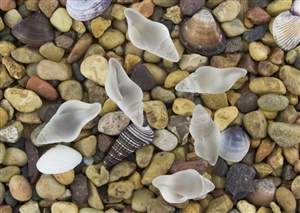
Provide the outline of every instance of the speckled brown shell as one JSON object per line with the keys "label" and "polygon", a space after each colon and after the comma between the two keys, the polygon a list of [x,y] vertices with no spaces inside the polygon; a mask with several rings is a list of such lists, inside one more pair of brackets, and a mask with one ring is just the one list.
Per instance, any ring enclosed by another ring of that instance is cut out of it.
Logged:
{"label": "speckled brown shell", "polygon": [[198,54],[206,56],[210,56],[222,53],[225,49],[226,39],[225,35],[219,24],[215,20],[211,12],[207,9],[203,9],[196,13],[184,23],[182,25],[180,29],[180,39],[184,46],[191,51]]}
{"label": "speckled brown shell", "polygon": [[54,39],[54,30],[50,22],[43,13],[33,13],[21,21],[12,29],[12,33],[20,42],[31,46],[38,47],[42,45],[47,42],[52,42]]}

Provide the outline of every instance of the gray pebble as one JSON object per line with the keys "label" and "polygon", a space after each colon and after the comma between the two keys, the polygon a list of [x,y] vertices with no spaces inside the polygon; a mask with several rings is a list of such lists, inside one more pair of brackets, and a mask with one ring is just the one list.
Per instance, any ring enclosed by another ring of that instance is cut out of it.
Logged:
{"label": "gray pebble", "polygon": [[16,206],[18,204],[18,200],[17,200],[14,198],[12,196],[9,190],[5,192],[5,200],[6,204],[11,206],[12,208]]}
{"label": "gray pebble", "polygon": [[268,24],[264,24],[262,25],[258,25],[256,26],[252,29],[248,31],[244,32],[243,37],[247,42],[255,41],[261,39],[265,34],[268,30]]}
{"label": "gray pebble", "polygon": [[243,45],[242,40],[240,36],[236,36],[236,37],[227,38],[224,53],[233,53],[243,51]]}
{"label": "gray pebble", "polygon": [[259,7],[263,8],[268,6],[267,5],[273,0],[249,0],[248,3],[250,7]]}
{"label": "gray pebble", "polygon": [[284,166],[282,172],[282,176],[284,180],[294,180],[298,174],[295,172],[293,166],[292,166],[288,164]]}
{"label": "gray pebble", "polygon": [[300,70],[300,55],[298,55],[296,60],[294,64],[294,67],[299,70]]}

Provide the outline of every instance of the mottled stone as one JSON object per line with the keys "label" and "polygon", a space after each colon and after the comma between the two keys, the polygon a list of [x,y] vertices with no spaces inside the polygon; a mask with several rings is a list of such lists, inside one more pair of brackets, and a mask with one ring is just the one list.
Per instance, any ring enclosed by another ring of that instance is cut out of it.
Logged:
{"label": "mottled stone", "polygon": [[222,131],[226,129],[229,125],[238,115],[238,108],[234,106],[230,106],[228,107],[222,108],[217,110],[214,115],[214,121],[218,127],[220,131]]}
{"label": "mottled stone", "polygon": [[212,12],[215,16],[216,18],[219,22],[223,22],[232,20],[237,17],[241,9],[241,5],[240,2],[233,0],[228,0],[230,1],[223,2],[216,7]]}
{"label": "mottled stone", "polygon": [[135,188],[133,182],[131,181],[120,181],[116,182],[113,182],[108,184],[108,195],[110,196],[119,199],[117,198],[123,199],[127,199],[131,197],[134,189]]}
{"label": "mottled stone", "polygon": [[242,56],[242,54],[240,53],[231,53],[225,54],[226,53],[219,55],[215,55],[210,59],[211,66],[218,68],[223,68],[236,67],[238,63]]}
{"label": "mottled stone", "polygon": [[146,202],[147,212],[150,213],[162,212],[167,213],[173,213],[175,210],[176,209],[172,206],[171,206],[166,202],[162,199],[155,198],[151,198]]}
{"label": "mottled stone", "polygon": [[275,73],[279,70],[279,66],[269,61],[260,61],[258,65],[258,72],[261,76],[266,77],[272,76]]}
{"label": "mottled stone", "polygon": [[12,196],[17,200],[23,202],[21,201],[26,201],[30,199],[32,195],[32,191],[31,187],[29,183],[25,177],[21,175],[16,175],[12,177],[9,182],[9,190]]}
{"label": "mottled stone", "polygon": [[167,127],[167,129],[176,135],[178,139],[180,144],[183,145],[187,143],[188,141],[189,129],[190,121],[190,117],[173,115],[169,117],[169,121]]}
{"label": "mottled stone", "polygon": [[280,68],[279,75],[280,78],[283,82],[286,87],[287,90],[293,94],[300,95],[300,86],[299,88],[300,82],[300,72],[299,70],[288,65],[285,65]]}
{"label": "mottled stone", "polygon": [[279,177],[282,175],[282,171],[284,162],[284,157],[282,155],[282,148],[278,146],[275,146],[274,150],[272,152],[267,158],[267,163],[271,166],[273,170],[272,172],[272,176]]}
{"label": "mottled stone", "polygon": [[260,107],[264,110],[271,111],[279,111],[283,110],[288,106],[289,102],[287,97],[282,95],[272,94],[267,94],[258,98],[257,103],[259,107]]}
{"label": "mottled stone", "polygon": [[195,104],[191,101],[187,99],[183,98],[176,98],[173,103],[172,108],[173,112],[178,115],[187,116],[191,116],[193,113],[194,107],[195,109]]}
{"label": "mottled stone", "polygon": [[48,60],[43,60],[39,62],[37,68],[36,69],[37,74],[41,79],[46,80],[56,80],[63,81],[67,79],[68,77],[68,73],[66,69],[57,62]]}
{"label": "mottled stone", "polygon": [[215,94],[201,93],[200,95],[201,99],[205,105],[207,107],[212,110],[217,110],[228,106],[227,97],[226,93]]}
{"label": "mottled stone", "polygon": [[249,73],[256,75],[257,75],[257,69],[258,63],[253,59],[249,53],[247,53],[243,55],[238,64],[238,68],[239,67],[246,69]]}
{"label": "mottled stone", "polygon": [[29,201],[22,205],[19,210],[22,213],[36,213],[40,212],[39,205],[37,201],[33,200],[29,200]]}
{"label": "mottled stone", "polygon": [[149,144],[149,145],[139,147],[141,148],[136,149],[135,156],[136,154],[136,162],[139,168],[144,168],[148,166],[152,158],[155,147],[153,145]]}
{"label": "mottled stone", "polygon": [[67,101],[68,100],[82,100],[83,96],[83,90],[82,86],[78,81],[74,80],[67,80],[62,82],[58,85],[57,89],[62,99]]}
{"label": "mottled stone", "polygon": [[188,161],[181,161],[175,160],[173,164],[168,172],[172,174],[176,173],[177,172],[189,169],[193,169],[197,171],[199,174],[203,175],[208,170],[209,166],[208,162],[204,160]]}
{"label": "mottled stone", "polygon": [[225,194],[217,198],[212,200],[209,204],[207,208],[206,213],[216,213],[214,212],[222,213],[226,213],[230,210],[231,210],[233,206],[233,202],[229,197],[227,194]]}
{"label": "mottled stone", "polygon": [[253,111],[246,114],[245,115],[243,121],[243,122],[248,133],[255,139],[257,139],[265,137],[267,134],[267,129],[268,125],[265,117],[263,113],[259,110],[255,111]]}
{"label": "mottled stone", "polygon": [[54,200],[59,198],[64,194],[66,187],[58,182],[53,176],[54,175],[42,174],[36,184],[36,190],[38,195],[42,198],[50,200]]}
{"label": "mottled stone", "polygon": [[174,24],[178,24],[182,21],[183,17],[183,15],[180,10],[180,7],[177,5],[170,7],[166,9],[166,13],[163,16],[164,19],[171,20]]}
{"label": "mottled stone", "polygon": [[136,164],[133,162],[129,161],[125,159],[113,166],[109,174],[109,182],[112,182],[118,180],[122,177],[126,177],[133,173],[134,172],[136,168]]}
{"label": "mottled stone", "polygon": [[254,6],[256,7],[249,8],[246,12],[244,18],[244,22],[245,24],[250,22],[251,26],[247,25],[247,27],[252,27],[252,25],[259,25],[266,24],[270,21],[272,17],[264,10],[260,7],[258,6]]}
{"label": "mottled stone", "polygon": [[[207,65],[208,61],[208,57],[193,53],[189,54],[183,54],[178,64],[181,69],[181,74],[183,71],[192,72],[193,72],[198,68],[202,66]],[[183,75],[187,75],[186,73]],[[170,73],[173,75],[175,74]],[[183,81],[183,78],[182,79]]]}
{"label": "mottled stone", "polygon": [[4,64],[7,69],[8,73],[9,71],[10,76],[16,79],[20,79],[26,74],[25,69],[25,67],[21,64],[16,61],[11,57],[3,57],[2,59],[2,63]]}
{"label": "mottled stone", "polygon": [[267,165],[269,164],[264,163],[260,163],[258,164],[254,164],[252,165],[256,172],[257,177],[261,179],[265,178],[267,175],[271,174],[273,170],[272,170],[271,166]]}
{"label": "mottled stone", "polygon": [[87,201],[88,199],[88,194],[87,181],[88,181],[87,177],[81,174],[77,174],[79,175],[75,175],[75,179],[74,180],[71,184],[70,187],[72,194],[72,198],[76,203],[81,204]]}
{"label": "mottled stone", "polygon": [[37,149],[30,140],[26,140],[25,145],[25,150],[27,155],[28,161],[28,176],[31,184],[34,184],[38,178],[39,172],[36,167],[36,162],[37,162],[39,158],[39,154]]}
{"label": "mottled stone", "polygon": [[236,37],[227,38],[224,53],[232,53],[239,52],[243,51],[244,48],[241,37],[239,36],[234,36]]}
{"label": "mottled stone", "polygon": [[167,130],[166,129],[162,129],[160,130],[155,130],[154,134],[154,138],[152,142],[155,146],[161,150],[166,151],[171,151],[177,146],[178,142],[178,140],[176,136]]}
{"label": "mottled stone", "polygon": [[163,129],[167,126],[168,122],[168,115],[167,110],[165,104],[161,101],[154,100],[152,101],[148,101],[144,102],[143,109],[145,111],[147,119],[148,122],[151,127],[157,129]]}
{"label": "mottled stone", "polygon": [[273,77],[259,77],[261,78],[256,78],[250,81],[249,86],[250,91],[257,94],[267,94],[269,93],[283,95],[286,93],[286,88],[284,84],[280,79]]}
{"label": "mottled stone", "polygon": [[289,165],[285,165],[284,167],[283,165],[282,175],[283,179],[289,181],[291,181],[295,179],[297,175],[297,174],[294,170],[293,166]]}
{"label": "mottled stone", "polygon": [[112,112],[108,113],[101,117],[98,123],[98,131],[102,133],[104,133],[108,135],[118,135],[129,125],[130,119],[125,115],[123,111],[115,111],[117,112]]}

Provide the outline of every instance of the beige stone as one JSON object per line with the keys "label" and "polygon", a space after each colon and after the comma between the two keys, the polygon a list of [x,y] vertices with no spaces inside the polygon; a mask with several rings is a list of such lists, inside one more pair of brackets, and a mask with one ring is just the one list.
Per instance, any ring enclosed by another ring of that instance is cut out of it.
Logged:
{"label": "beige stone", "polygon": [[56,180],[60,183],[64,185],[68,185],[70,184],[74,181],[75,175],[74,169],[72,169],[68,171],[63,173],[55,174],[53,175]]}
{"label": "beige stone", "polygon": [[98,38],[102,36],[104,32],[108,29],[108,26],[109,28],[111,24],[111,20],[107,20],[100,16],[95,18],[91,21],[91,29],[93,34],[95,38]]}
{"label": "beige stone", "polygon": [[94,184],[98,187],[107,183],[109,179],[109,173],[105,167],[102,165],[99,164],[95,165],[89,165],[85,171],[87,176],[92,182]]}
{"label": "beige stone", "polygon": [[262,43],[257,41],[251,41],[249,45],[249,52],[252,58],[257,61],[262,61],[267,59],[269,54],[270,54],[270,48]]}
{"label": "beige stone", "polygon": [[189,76],[189,72],[181,70],[175,70],[175,71],[169,74],[166,78],[164,83],[164,87],[167,88],[171,88],[175,87],[178,83],[184,79]]}
{"label": "beige stone", "polygon": [[88,181],[88,190],[89,194],[88,199],[88,203],[91,207],[99,210],[103,210],[104,207],[99,194],[98,191],[97,187],[90,181]]}
{"label": "beige stone", "polygon": [[56,9],[52,15],[50,19],[51,24],[57,29],[62,32],[66,32],[69,31],[72,25],[72,19],[69,15],[66,9],[62,7]]}
{"label": "beige stone", "polygon": [[60,201],[53,203],[51,206],[51,213],[58,213],[67,212],[78,213],[78,206],[75,204],[71,202],[61,201]]}
{"label": "beige stone", "polygon": [[126,177],[133,173],[134,172],[136,168],[136,164],[133,162],[129,161],[125,159],[123,160],[112,167],[112,168],[109,175],[109,182],[117,181],[118,180],[122,177]]}
{"label": "beige stone", "polygon": [[228,106],[228,102],[226,93],[224,92],[225,93],[215,94],[210,94],[206,93],[200,94],[200,96],[206,107],[212,110],[217,110]]}
{"label": "beige stone", "polygon": [[52,42],[48,42],[44,44],[39,48],[39,53],[47,59],[51,61],[59,62],[62,59],[65,52],[65,50],[63,48],[55,46],[56,45]]}
{"label": "beige stone", "polygon": [[238,115],[238,111],[237,107],[233,106],[229,106],[229,107],[222,108],[217,110],[214,115],[214,121],[217,125],[220,131],[222,131],[226,129],[229,125]]}
{"label": "beige stone", "polygon": [[13,198],[19,201],[26,201],[30,199],[32,195],[32,190],[30,184],[24,176],[20,175],[16,175],[12,177],[9,182],[9,190]]}
{"label": "beige stone", "polygon": [[10,56],[10,53],[17,48],[16,47],[13,43],[12,43],[8,41],[2,40],[4,41],[0,41],[0,55],[4,57],[6,56]]}
{"label": "beige stone", "polygon": [[53,176],[54,175],[46,174],[42,174],[36,184],[36,191],[39,196],[44,199],[51,200],[55,200],[61,197],[64,193],[66,189],[66,187],[57,181]]}
{"label": "beige stone", "polygon": [[97,140],[96,136],[92,135],[79,141],[74,144],[75,149],[78,151],[85,157],[94,155],[96,152]]}
{"label": "beige stone", "polygon": [[148,101],[144,102],[143,109],[145,111],[147,119],[148,122],[151,127],[157,129],[163,129],[167,126],[168,122],[168,113],[165,105],[162,101],[154,100],[152,101]]}
{"label": "beige stone", "polygon": [[196,106],[194,102],[193,102],[188,99],[184,98],[176,98],[173,103],[172,108],[173,112],[178,115],[187,116],[191,116],[193,113],[195,106]]}

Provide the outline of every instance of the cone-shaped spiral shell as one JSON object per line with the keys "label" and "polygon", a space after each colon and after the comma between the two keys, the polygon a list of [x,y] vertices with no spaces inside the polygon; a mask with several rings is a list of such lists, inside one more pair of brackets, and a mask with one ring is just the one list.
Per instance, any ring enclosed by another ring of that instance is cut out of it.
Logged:
{"label": "cone-shaped spiral shell", "polygon": [[142,100],[143,96],[143,93],[140,87],[130,79],[121,65],[116,59],[112,58],[109,61],[109,71],[105,83],[105,87],[107,94],[118,106],[132,122],[139,126],[142,126],[144,121],[143,112],[143,104]]}
{"label": "cone-shaped spiral shell", "polygon": [[186,48],[195,53],[206,56],[210,56],[222,53],[225,49],[226,39],[225,35],[222,29],[218,23],[217,23],[212,14],[208,9],[202,9],[196,13],[183,24],[182,25],[179,32],[180,38],[181,41]]}
{"label": "cone-shaped spiral shell", "polygon": [[110,5],[111,1],[112,0],[67,0],[66,4],[66,8],[68,13],[73,19],[82,21],[86,21],[94,18],[103,13],[106,8]]}
{"label": "cone-shaped spiral shell", "polygon": [[176,85],[175,89],[178,91],[197,93],[206,93],[217,94],[222,93],[230,89],[235,82],[240,78],[245,75],[246,75],[247,71],[246,69],[236,67],[228,68],[217,68],[209,66],[203,66],[198,68],[195,72],[191,74]]}
{"label": "cone-shaped spiral shell", "polygon": [[212,191],[215,187],[213,183],[199,174],[196,170],[188,169],[175,173],[171,175],[165,175],[159,176],[153,179],[152,184],[159,189],[162,196],[167,202],[172,203],[180,203],[184,202],[189,199],[194,199],[204,195]]}
{"label": "cone-shaped spiral shell", "polygon": [[296,47],[300,42],[300,16],[294,15],[293,15],[288,11],[279,14],[274,20],[272,27],[272,31],[274,39],[279,47],[286,51],[288,51]]}
{"label": "cone-shaped spiral shell", "polygon": [[243,131],[241,127],[237,126],[233,127],[230,127],[225,130],[221,132],[221,140],[219,152],[219,156],[223,158],[225,160],[231,162],[238,162],[243,159],[243,158],[247,153],[249,149],[250,143],[250,139],[246,132]]}
{"label": "cone-shaped spiral shell", "polygon": [[179,62],[179,56],[175,46],[171,38],[168,30],[166,26],[160,23],[152,21],[146,18],[136,10],[130,8],[126,8],[124,12],[127,19],[128,27],[128,35],[132,43],[137,47],[141,49],[146,50],[158,56],[173,62]]}
{"label": "cone-shaped spiral shell", "polygon": [[67,146],[63,145],[56,145],[43,154],[37,162],[36,165],[37,169],[42,173],[47,174],[57,174],[66,172],[74,168],[82,161],[82,157],[80,153],[77,151]]}
{"label": "cone-shaped spiral shell", "polygon": [[198,156],[209,162],[212,166],[216,164],[218,158],[219,150],[221,139],[221,135],[219,129],[215,123],[206,111],[201,105],[197,105],[194,110],[189,129],[190,133],[195,140],[194,145],[195,151]]}
{"label": "cone-shaped spiral shell", "polygon": [[121,161],[123,159],[128,156],[141,146],[151,143],[154,137],[154,132],[151,127],[147,126],[143,127],[140,127],[132,123],[120,134],[118,138],[113,145],[108,153],[105,157],[103,162],[103,166],[110,167]]}
{"label": "cone-shaped spiral shell", "polygon": [[58,109],[56,113],[41,131],[37,138],[37,144],[40,145],[48,144],[58,142],[71,142],[76,139],[80,132],[83,126],[92,119],[98,115],[101,109],[101,104],[97,103],[91,103],[93,104],[86,103],[76,100],[70,100],[63,103]]}

